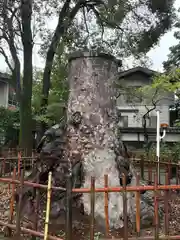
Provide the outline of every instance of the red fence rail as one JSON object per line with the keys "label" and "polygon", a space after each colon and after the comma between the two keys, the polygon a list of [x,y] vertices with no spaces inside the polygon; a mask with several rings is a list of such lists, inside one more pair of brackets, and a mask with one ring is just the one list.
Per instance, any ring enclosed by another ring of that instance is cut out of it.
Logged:
{"label": "red fence rail", "polygon": [[[66,234],[66,239],[71,240],[72,238],[72,218],[70,208],[71,200],[71,192],[91,194],[91,210],[90,233],[90,240],[94,239],[94,216],[95,194],[97,192],[101,192],[106,194],[106,200],[104,205],[106,218],[105,220],[106,232],[106,237],[110,236],[109,235],[108,212],[108,199],[107,194],[110,192],[123,192],[123,214],[124,224],[123,239],[135,239],[128,237],[128,227],[127,204],[127,192],[132,191],[136,192],[136,232],[138,239],[180,239],[180,235],[172,236],[168,235],[169,233],[169,226],[168,222],[169,216],[169,207],[168,203],[169,197],[169,190],[180,190],[180,185],[157,185],[157,178],[155,174],[155,182],[153,186],[143,186],[127,187],[124,178],[122,187],[108,187],[108,177],[109,176],[105,175],[105,187],[101,188],[95,188],[95,180],[92,176],[91,180],[91,184],[90,188],[78,189],[70,189],[71,185],[67,180],[67,185],[66,189],[58,187],[51,187],[51,189],[56,190],[63,190],[68,193],[67,200],[66,213],[69,215],[65,217],[69,220],[66,223],[68,226]],[[155,226],[154,224],[155,231],[154,236],[150,236],[141,238],[140,219],[140,190],[154,191],[154,214]],[[16,235],[22,233],[26,233],[31,235],[40,237],[44,237],[43,233],[39,232],[35,230],[25,228],[20,226],[20,219],[19,214],[17,214],[16,225],[13,225],[11,222],[7,223],[0,221],[0,225],[8,227],[9,229],[16,230]],[[159,200],[164,201],[165,215],[165,232],[163,237],[159,235],[159,230],[158,207]],[[22,180],[16,180],[8,178],[0,178],[0,182],[15,184],[21,186],[31,186],[35,188],[40,188],[47,189],[49,186],[36,183],[28,182]],[[163,190],[165,191],[165,196],[162,200],[159,196],[158,192]],[[60,240],[61,238],[49,235],[48,239],[56,240]],[[168,173],[166,173],[166,184],[168,181]],[[137,186],[139,183],[139,174],[137,177]],[[12,217],[12,211],[11,214]]]}
{"label": "red fence rail", "polygon": [[[62,191],[63,189],[66,193],[66,234],[65,236],[67,240],[74,240],[72,237],[72,212],[71,208],[72,202],[71,203],[72,193],[85,193],[91,195],[91,214],[89,230],[90,240],[94,239],[95,231],[95,213],[94,215],[95,207],[95,193],[99,192],[104,193],[104,202],[105,222],[106,232],[105,237],[110,239],[110,232],[108,210],[108,194],[111,192],[122,192],[123,196],[123,211],[124,227],[121,238],[126,239],[180,239],[180,235],[170,235],[169,226],[169,216],[170,210],[169,203],[171,195],[170,190],[180,190],[179,179],[179,164],[169,162],[160,162],[160,166],[165,170],[165,182],[162,186],[157,184],[157,180],[156,171],[153,175],[153,168],[156,168],[157,161],[149,161],[142,158],[140,159],[132,159],[140,169],[140,174],[137,175],[136,180],[136,186],[126,186],[125,177],[123,180],[123,187],[108,187],[108,176],[104,175],[104,188],[95,188],[95,180],[92,176],[91,180],[91,184],[89,188],[71,189],[71,179],[67,180],[67,184],[66,188],[52,186],[50,190]],[[7,223],[0,219],[0,225],[6,227],[5,231],[7,235],[13,235],[13,231],[16,236],[19,236],[23,233],[37,237],[44,238],[44,233],[39,231],[37,227],[40,196],[39,189],[48,190],[48,185],[39,184],[38,182],[34,183],[35,182],[24,181],[24,171],[20,171],[20,165],[26,167],[27,161],[33,162],[36,161],[36,157],[28,158],[20,156],[14,157],[0,158],[2,176],[0,179],[0,183],[8,184],[11,195],[9,219]],[[17,187],[23,188],[25,186],[29,186],[36,189],[36,218],[32,229],[21,227],[20,210],[16,205],[17,212],[16,215],[16,219],[13,220],[14,204],[14,195]],[[140,191],[154,191],[154,235],[150,236],[141,236],[140,211]],[[128,237],[127,197],[127,192],[135,192],[136,210],[136,236]],[[164,202],[164,231],[163,235],[159,235],[160,227],[160,222],[158,218],[158,212],[159,202]],[[140,186],[140,175],[144,178],[144,172],[148,171],[148,179],[145,179],[152,185],[144,186]],[[176,184],[170,185],[171,172],[174,166],[176,169]],[[14,167],[9,176],[5,173],[6,163],[10,161]],[[56,236],[48,235],[48,239],[57,240],[63,239]],[[164,191],[164,198],[158,193]]]}

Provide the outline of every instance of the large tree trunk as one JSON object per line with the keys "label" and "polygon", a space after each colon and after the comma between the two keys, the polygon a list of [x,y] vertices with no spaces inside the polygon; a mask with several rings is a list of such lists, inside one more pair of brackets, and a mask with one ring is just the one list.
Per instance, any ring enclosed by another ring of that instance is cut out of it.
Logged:
{"label": "large tree trunk", "polygon": [[[124,160],[120,154],[119,147],[117,141],[116,102],[116,97],[115,80],[117,77],[118,67],[118,63],[114,57],[108,55],[91,52],[92,53],[75,54],[70,58],[69,79],[70,91],[68,105],[68,119],[73,119],[79,115],[79,122],[75,119],[78,124],[72,124],[69,128],[69,140],[70,156],[71,162],[79,158],[83,161],[84,171],[84,175],[85,177],[83,187],[90,187],[90,181],[92,175],[96,178],[96,187],[104,187],[104,175],[108,173],[109,179],[109,186],[120,186],[120,175],[126,171],[123,171]],[[122,217],[123,211],[123,204],[122,195],[119,193],[111,193],[109,196],[109,218],[111,227],[122,227],[123,225]],[[96,218],[101,220],[104,219],[103,193],[96,194],[95,209]],[[86,213],[90,214],[90,197],[88,194],[84,194],[83,199],[84,208]],[[122,172],[119,172],[117,166],[117,158],[121,158],[120,164],[122,164],[121,168]]]}
{"label": "large tree trunk", "polygon": [[[81,187],[90,188],[91,176],[94,176],[96,180],[96,187],[104,187],[104,175],[107,174],[109,179],[109,186],[118,187],[122,184],[122,174],[126,175],[126,183],[132,185],[136,185],[136,174],[135,169],[129,161],[125,152],[126,148],[122,142],[118,141],[117,131],[118,129],[116,113],[116,91],[115,82],[117,79],[118,67],[118,63],[116,59],[110,55],[100,54],[92,52],[88,53],[77,53],[71,56],[69,67],[69,81],[70,91],[68,105],[68,120],[71,124],[68,125],[69,152],[70,163],[74,163],[80,159],[83,163],[84,175],[84,182]],[[120,228],[124,226],[123,217],[123,200],[122,193],[109,193],[109,222],[111,228]],[[142,192],[141,217],[141,223],[147,225],[152,224],[153,218],[153,207],[152,194]],[[104,225],[105,221],[104,202],[104,193],[95,193],[95,215],[96,219],[100,224]],[[127,194],[127,212],[132,222],[136,222],[135,199],[133,192]],[[90,194],[84,194],[82,198],[84,209],[87,214],[91,213]],[[142,182],[140,184],[146,184]]]}
{"label": "large tree trunk", "polygon": [[22,0],[21,12],[22,22],[22,39],[24,51],[24,58],[23,79],[23,84],[21,96],[20,101],[20,122],[21,126],[20,135],[20,147],[26,150],[26,152],[30,157],[32,153],[32,114],[31,109],[32,87],[32,51],[33,45],[31,27],[32,4],[32,0],[28,0],[24,1]]}

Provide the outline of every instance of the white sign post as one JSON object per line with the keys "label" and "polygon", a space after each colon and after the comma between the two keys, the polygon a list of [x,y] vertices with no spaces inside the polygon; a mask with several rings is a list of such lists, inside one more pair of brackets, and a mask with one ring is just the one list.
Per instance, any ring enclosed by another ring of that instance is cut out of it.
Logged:
{"label": "white sign post", "polygon": [[[158,110],[156,111],[157,115],[157,128],[156,141],[157,145],[156,143],[156,153],[158,165],[157,168],[158,168],[157,171],[158,183],[159,185],[161,181],[160,180],[160,143],[161,139],[163,139],[165,137],[166,133],[166,127],[163,127],[163,134],[164,135],[160,136],[160,111]],[[163,124],[166,125],[168,124]]]}

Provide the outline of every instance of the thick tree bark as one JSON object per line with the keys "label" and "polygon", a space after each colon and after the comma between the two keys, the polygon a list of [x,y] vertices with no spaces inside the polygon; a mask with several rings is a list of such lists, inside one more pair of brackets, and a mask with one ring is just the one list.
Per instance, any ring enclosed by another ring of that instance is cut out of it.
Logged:
{"label": "thick tree bark", "polygon": [[[76,53],[70,58],[69,75],[69,80],[70,92],[69,97],[67,118],[72,123],[68,125],[69,153],[69,158],[71,163],[81,160],[83,164],[84,174],[84,182],[82,187],[90,188],[91,176],[94,176],[96,180],[96,187],[104,187],[104,175],[107,174],[109,178],[109,186],[116,187],[122,185],[122,174],[125,174],[127,183],[131,185],[136,185],[136,173],[134,168],[123,152],[123,146],[122,142],[118,142],[117,130],[116,105],[116,95],[115,81],[117,78],[118,65],[116,59],[111,56],[92,52],[90,53]],[[123,218],[123,200],[122,193],[109,193],[109,223],[112,228],[120,228],[124,225]],[[152,224],[153,218],[153,207],[152,194],[142,192],[141,217],[141,225]],[[104,205],[104,195],[101,193],[96,193],[95,202],[95,215],[96,219],[100,224],[104,225],[105,220]],[[135,201],[134,193],[130,192],[127,195],[127,212],[132,222],[136,222]],[[84,194],[82,198],[84,209],[87,214],[91,214],[90,194]],[[142,182],[140,184],[146,184]]]}
{"label": "thick tree bark", "polygon": [[32,114],[31,109],[32,87],[32,51],[33,47],[32,40],[31,24],[32,6],[32,0],[21,0],[21,4],[22,30],[22,39],[24,51],[24,57],[23,62],[24,60],[23,77],[23,84],[21,92],[20,107],[20,120],[21,124],[20,139],[20,147],[27,150],[27,154],[30,155],[32,154]]}
{"label": "thick tree bark", "polygon": [[[124,160],[121,155],[117,156],[118,146],[117,141],[116,106],[116,90],[114,84],[116,78],[118,67],[117,61],[111,55],[100,54],[92,52],[93,53],[85,53],[74,55],[70,58],[69,79],[70,91],[68,105],[68,120],[73,119],[74,115],[79,116],[79,124],[71,125],[68,130],[70,157],[71,162],[77,161],[80,157],[83,163],[85,180],[84,181],[83,187],[90,187],[90,180],[93,175],[96,179],[96,187],[104,187],[104,174],[108,174],[109,178],[109,186],[120,186],[120,175],[125,171],[119,172],[117,166],[117,157],[121,158],[120,164],[123,170]],[[109,219],[111,227],[122,227],[123,225],[122,217],[123,211],[123,204],[122,195],[119,193],[111,193],[109,196]],[[101,220],[100,223],[104,219],[103,194],[96,194],[95,207],[95,214],[96,218]],[[84,208],[86,213],[90,214],[90,197],[88,194],[84,194],[83,199]]]}
{"label": "thick tree bark", "polygon": [[[116,115],[116,89],[113,82],[116,78],[118,65],[116,59],[111,56],[92,52],[88,53],[77,53],[71,56],[69,62],[69,81],[70,91],[68,103],[67,118],[67,122],[54,126],[46,132],[38,148],[41,153],[39,162],[37,162],[37,167],[40,172],[40,180],[43,184],[47,179],[49,170],[53,173],[53,185],[62,187],[66,187],[66,177],[68,173],[72,173],[73,188],[84,187],[89,189],[92,175],[96,180],[96,187],[104,187],[104,175],[107,174],[109,178],[109,186],[116,187],[122,186],[122,173],[126,176],[126,183],[132,185],[136,185],[136,173],[135,169],[124,152],[126,152],[126,148],[122,142],[118,141]],[[116,193],[109,193],[109,222],[111,228],[120,228],[124,225],[123,218],[123,197],[121,192]],[[153,193],[149,192],[142,192],[141,199],[140,213],[141,225],[152,225],[154,217]],[[65,192],[52,191],[51,216],[55,218],[65,209]],[[105,222],[104,203],[104,193],[95,193],[95,219],[103,226]],[[136,222],[136,205],[135,194],[130,191],[127,195],[127,213],[132,223]],[[85,212],[89,215],[91,210],[90,198],[90,194],[84,194],[77,204],[83,203]],[[25,188],[23,198],[27,198],[28,194],[24,194],[30,190]],[[30,177],[35,178],[37,174],[36,170]],[[160,207],[159,214],[162,214],[162,207]],[[141,181],[140,183],[144,185],[148,183]],[[78,196],[73,195],[73,201]]]}

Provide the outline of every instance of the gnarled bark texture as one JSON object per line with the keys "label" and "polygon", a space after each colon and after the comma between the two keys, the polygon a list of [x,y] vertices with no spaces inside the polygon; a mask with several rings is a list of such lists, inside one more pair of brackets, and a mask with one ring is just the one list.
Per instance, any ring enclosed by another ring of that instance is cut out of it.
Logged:
{"label": "gnarled bark texture", "polygon": [[[116,89],[114,83],[117,75],[118,63],[114,57],[108,55],[90,52],[86,53],[77,53],[69,58],[69,82],[70,90],[67,113],[67,122],[59,124],[53,127],[46,132],[38,148],[41,153],[37,166],[38,170],[31,174],[30,178],[35,180],[35,176],[40,170],[40,183],[47,182],[48,172],[52,170],[53,176],[53,185],[58,186],[65,187],[67,174],[72,170],[73,188],[86,187],[90,188],[91,176],[94,176],[96,180],[96,187],[104,187],[104,174],[108,174],[109,180],[109,186],[117,187],[122,185],[122,175],[126,175],[126,183],[129,185],[136,185],[135,175],[136,175],[135,169],[129,160],[125,145],[120,141],[118,141],[117,130],[116,103]],[[111,228],[121,228],[123,225],[123,202],[122,193],[109,193],[109,221]],[[153,193],[145,192],[141,192],[141,225],[152,225],[154,216]],[[66,193],[57,191],[52,191],[51,217],[57,217],[65,208],[64,201]],[[105,221],[104,204],[104,193],[95,193],[95,218],[99,223],[104,225]],[[127,208],[128,216],[133,224],[136,220],[136,208],[135,193],[127,193]],[[90,194],[84,194],[79,200],[83,205],[86,213],[90,215]],[[24,201],[29,195],[30,190],[26,188],[24,191]],[[159,214],[162,215],[162,207],[160,206]],[[141,181],[141,184],[146,185],[147,183]],[[73,196],[74,201],[78,196]]]}
{"label": "gnarled bark texture", "polygon": [[[83,162],[84,172],[84,182],[83,187],[90,187],[91,176],[96,177],[96,187],[104,187],[104,174],[108,174],[109,178],[109,186],[120,186],[119,173],[116,164],[116,156],[115,149],[117,149],[117,144],[115,147],[115,143],[117,139],[116,130],[116,118],[115,114],[116,98],[116,93],[114,85],[115,75],[117,74],[118,66],[117,62],[112,56],[106,55],[100,55],[93,53],[82,53],[84,54],[74,55],[70,58],[69,79],[70,92],[68,106],[68,117],[71,118],[72,114],[77,113],[81,116],[78,126],[71,125],[69,128],[69,141],[71,158],[71,162],[75,160],[73,158],[80,157]],[[109,209],[110,225],[113,227],[122,227],[123,223],[121,218],[123,211],[123,204],[122,195],[119,193],[109,193]],[[104,194],[100,193],[97,193],[95,203],[95,216],[100,220],[104,219],[104,208],[103,204],[104,200]],[[82,199],[86,213],[90,214],[90,194],[84,194]]]}
{"label": "gnarled bark texture", "polygon": [[[135,174],[135,170],[128,160],[123,154],[123,144],[118,142],[117,129],[116,106],[116,94],[115,81],[117,78],[118,62],[112,56],[94,53],[77,53],[70,58],[69,69],[69,80],[70,92],[68,104],[68,119],[71,119],[72,115],[76,113],[77,119],[76,124],[69,125],[68,132],[70,156],[71,163],[80,159],[83,163],[84,175],[84,181],[82,187],[90,187],[91,176],[96,177],[96,187],[104,187],[104,174],[108,174],[109,180],[109,186],[117,187],[122,185],[122,174],[126,175],[127,184],[136,185]],[[112,228],[121,228],[123,225],[123,204],[122,193],[109,193],[109,223]],[[153,219],[153,207],[152,194],[146,193],[141,199],[141,219],[144,224],[152,223]],[[104,193],[96,193],[95,204],[95,216],[98,221],[104,224],[105,215],[104,210]],[[134,193],[127,193],[127,212],[132,221],[135,222],[135,200]],[[85,212],[90,215],[90,194],[84,194],[82,200]]]}

